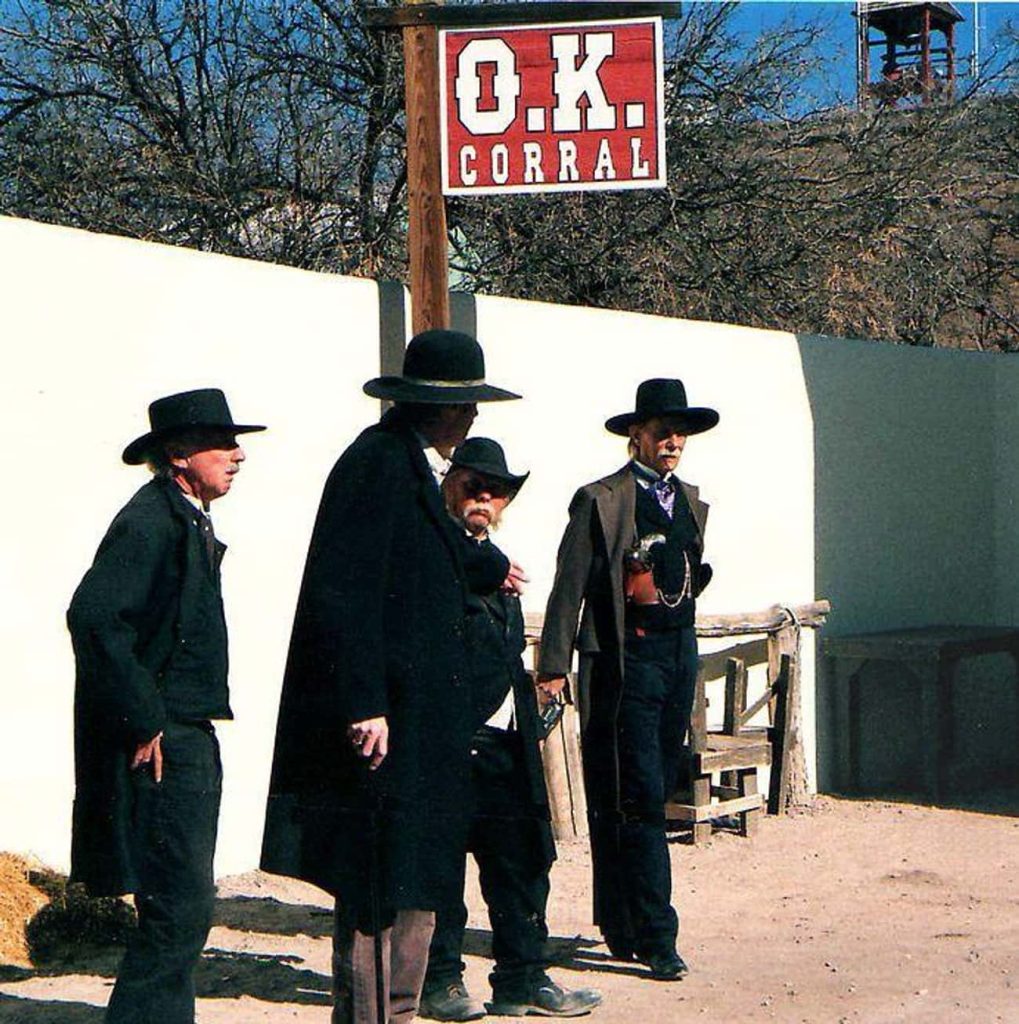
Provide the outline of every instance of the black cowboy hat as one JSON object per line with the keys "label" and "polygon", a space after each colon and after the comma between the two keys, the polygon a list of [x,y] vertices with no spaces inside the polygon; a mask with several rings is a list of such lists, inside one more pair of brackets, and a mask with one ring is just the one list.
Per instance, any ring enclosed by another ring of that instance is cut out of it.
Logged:
{"label": "black cowboy hat", "polygon": [[497,441],[483,437],[473,437],[466,440],[454,450],[451,460],[451,468],[469,469],[485,477],[501,481],[509,485],[515,495],[529,476],[529,472],[519,475],[511,473],[508,469],[503,448]]}
{"label": "black cowboy hat", "polygon": [[404,355],[402,375],[381,376],[368,381],[362,388],[371,397],[411,403],[454,404],[519,399],[521,395],[487,384],[484,379],[485,371],[484,355],[478,342],[467,334],[447,329],[433,329],[418,334],[409,342]]}
{"label": "black cowboy hat", "polygon": [[681,380],[656,378],[643,381],[637,388],[635,411],[610,417],[605,423],[606,430],[618,435],[627,436],[631,426],[643,423],[655,417],[669,417],[681,421],[686,434],[691,435],[709,430],[719,422],[719,414],[715,409],[688,406],[685,388]]}
{"label": "black cowboy hat", "polygon": [[228,432],[234,434],[263,431],[265,426],[234,424],[224,393],[220,389],[207,388],[188,391],[154,400],[147,408],[151,430],[130,443],[125,449],[122,456],[124,462],[130,465],[137,465],[144,462],[155,446],[176,436],[204,431]]}

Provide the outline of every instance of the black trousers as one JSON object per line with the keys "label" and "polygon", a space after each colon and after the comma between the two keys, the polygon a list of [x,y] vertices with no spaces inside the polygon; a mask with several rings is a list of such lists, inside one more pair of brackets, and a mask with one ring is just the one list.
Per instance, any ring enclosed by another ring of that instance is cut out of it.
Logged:
{"label": "black trousers", "polygon": [[[501,999],[522,998],[543,975],[547,963],[545,948],[548,932],[545,914],[549,890],[549,865],[542,840],[543,824],[530,796],[520,733],[483,727],[472,740],[472,785],[474,806],[467,848],[478,864],[481,889],[489,912],[495,966],[489,978],[494,995]],[[463,973],[462,948],[468,913],[462,902],[437,909],[436,926],[430,948],[425,990],[433,990],[459,980]],[[461,864],[461,892],[466,864],[466,852]]]}
{"label": "black trousers", "polygon": [[162,783],[155,783],[150,764],[134,772],[135,802],[134,823],[140,881],[135,898],[139,926],[130,939],[107,1010],[106,1024],[193,1024],[195,1011],[194,971],[211,926],[214,898],[213,864],[221,791],[222,776],[218,742],[210,723],[167,725],[162,739],[163,765]]}
{"label": "black trousers", "polygon": [[[687,755],[684,746],[692,709],[697,669],[697,644],[693,627],[642,633],[627,630],[622,693],[612,738],[618,765],[618,803],[611,807],[604,798],[594,803],[591,816],[591,843],[596,899],[596,916],[603,933],[614,947],[631,949],[643,955],[674,951],[678,930],[678,917],[671,903],[671,868],[664,826],[664,801],[676,788]],[[585,756],[603,758],[610,755],[605,749],[585,750]]]}

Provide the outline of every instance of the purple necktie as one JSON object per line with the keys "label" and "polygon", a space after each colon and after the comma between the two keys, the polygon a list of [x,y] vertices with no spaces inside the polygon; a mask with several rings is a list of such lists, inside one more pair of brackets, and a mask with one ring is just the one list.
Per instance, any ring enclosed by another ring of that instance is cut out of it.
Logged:
{"label": "purple necktie", "polygon": [[652,487],[655,496],[658,503],[667,516],[671,519],[673,515],[675,496],[675,485],[671,479],[667,478],[655,481]]}

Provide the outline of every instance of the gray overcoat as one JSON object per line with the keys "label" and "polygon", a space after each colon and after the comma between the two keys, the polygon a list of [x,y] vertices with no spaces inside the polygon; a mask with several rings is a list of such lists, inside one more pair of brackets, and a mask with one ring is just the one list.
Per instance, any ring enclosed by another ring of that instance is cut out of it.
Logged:
{"label": "gray overcoat", "polygon": [[[610,704],[617,704],[623,669],[625,601],[623,577],[624,550],[635,542],[636,481],[628,464],[616,472],[579,489],[570,503],[568,524],[559,547],[555,579],[546,608],[538,671],[558,676],[570,671],[574,647],[580,658],[580,707],[583,725],[587,723],[594,706],[590,691],[593,670],[597,664],[599,678],[610,687]],[[703,539],[709,506],[698,498],[698,488],[680,481],[698,529],[698,555],[703,551]]]}

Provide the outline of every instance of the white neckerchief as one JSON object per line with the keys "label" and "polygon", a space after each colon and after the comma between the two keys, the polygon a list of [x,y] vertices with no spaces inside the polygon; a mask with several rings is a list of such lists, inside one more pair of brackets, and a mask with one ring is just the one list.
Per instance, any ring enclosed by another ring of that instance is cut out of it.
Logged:
{"label": "white neckerchief", "polygon": [[638,484],[645,490],[649,489],[652,485],[660,480],[666,481],[670,481],[677,490],[679,489],[679,482],[674,473],[670,473],[663,477],[654,470],[648,467],[636,459],[632,459],[631,463],[635,470],[634,476]]}

